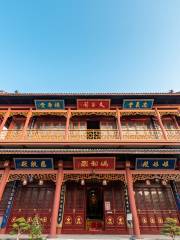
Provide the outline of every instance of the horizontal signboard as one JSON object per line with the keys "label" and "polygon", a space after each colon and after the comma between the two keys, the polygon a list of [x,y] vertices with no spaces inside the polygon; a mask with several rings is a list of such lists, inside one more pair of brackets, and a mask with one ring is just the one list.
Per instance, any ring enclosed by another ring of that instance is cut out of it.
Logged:
{"label": "horizontal signboard", "polygon": [[14,158],[14,161],[15,169],[20,169],[18,170],[25,169],[51,169],[55,168],[53,166],[53,159],[51,158]]}
{"label": "horizontal signboard", "polygon": [[145,170],[150,169],[154,169],[152,170],[156,169],[161,170],[170,169],[172,169],[170,170],[175,169],[176,161],[176,159],[172,158],[173,159],[169,158],[151,158],[153,159],[145,158],[137,158],[136,161],[136,169],[140,170],[147,169]]}
{"label": "horizontal signboard", "polygon": [[77,109],[110,109],[110,100],[108,99],[78,99],[77,102]]}
{"label": "horizontal signboard", "polygon": [[74,169],[115,169],[115,158],[113,157],[74,157]]}
{"label": "horizontal signboard", "polygon": [[65,108],[64,100],[35,100],[35,105],[36,109],[41,110],[61,110]]}
{"label": "horizontal signboard", "polygon": [[152,109],[153,105],[154,99],[124,99],[123,102],[123,109]]}

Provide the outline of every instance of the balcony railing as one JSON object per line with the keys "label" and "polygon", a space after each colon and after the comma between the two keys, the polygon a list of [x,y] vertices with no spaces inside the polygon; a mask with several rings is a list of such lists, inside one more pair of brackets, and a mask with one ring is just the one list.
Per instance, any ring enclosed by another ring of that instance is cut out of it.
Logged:
{"label": "balcony railing", "polygon": [[[20,142],[47,142],[52,143],[75,142],[131,142],[148,142],[165,141],[164,137],[161,130],[122,130],[122,136],[120,136],[119,131],[115,129],[116,130],[98,130],[94,129],[88,130],[75,130],[69,129],[67,137],[64,130],[41,129],[35,130],[37,129],[32,129],[25,132],[21,130],[5,130],[1,131],[0,136],[0,142],[15,142],[13,143]],[[169,141],[175,142],[180,141],[180,130],[166,130],[167,136]]]}

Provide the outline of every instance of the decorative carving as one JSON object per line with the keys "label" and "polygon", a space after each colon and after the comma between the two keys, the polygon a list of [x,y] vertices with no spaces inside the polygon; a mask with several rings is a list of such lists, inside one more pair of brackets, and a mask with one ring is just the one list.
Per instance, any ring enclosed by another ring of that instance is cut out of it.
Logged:
{"label": "decorative carving", "polygon": [[66,225],[71,225],[72,223],[72,217],[70,216],[66,216],[64,222]]}
{"label": "decorative carving", "polygon": [[140,180],[144,181],[148,179],[148,180],[153,179],[158,179],[170,181],[168,180],[174,180],[178,182],[180,181],[180,174],[176,173],[178,174],[171,174],[165,173],[163,174],[133,174],[133,182],[139,181]]}
{"label": "decorative carving", "polygon": [[142,222],[143,224],[147,224],[147,222],[148,222],[146,217],[142,217]]}
{"label": "decorative carving", "polygon": [[117,218],[117,224],[120,225],[124,225],[124,217],[120,216]]}
{"label": "decorative carving", "polygon": [[163,224],[163,218],[162,217],[158,217],[157,220],[159,224]]}
{"label": "decorative carving", "polygon": [[33,179],[38,180],[42,180],[47,181],[45,180],[56,182],[56,174],[10,174],[8,181],[9,182],[17,180],[23,181],[25,179],[29,179],[32,175],[33,177]]}
{"label": "decorative carving", "polygon": [[118,180],[124,182],[125,182],[125,178],[124,174],[65,174],[64,177],[64,182],[70,180],[78,181],[82,179],[89,180],[94,180],[92,179],[99,180],[104,180],[104,179],[108,181],[114,181]]}
{"label": "decorative carving", "polygon": [[154,217],[150,217],[150,222],[151,224],[155,224],[155,221]]}
{"label": "decorative carving", "polygon": [[114,218],[112,216],[108,216],[106,219],[107,226],[108,225],[113,225],[114,223]]}
{"label": "decorative carving", "polygon": [[34,111],[33,114],[33,116],[40,116],[51,115],[58,116],[62,116],[66,117],[67,115],[67,111],[65,110],[59,111],[61,110],[49,111],[44,110],[44,113],[43,111],[39,111],[38,113],[38,111]]}
{"label": "decorative carving", "polygon": [[75,224],[80,225],[82,225],[83,221],[82,217],[81,216],[77,216],[75,219]]}
{"label": "decorative carving", "polygon": [[159,112],[161,116],[169,115],[173,116],[172,115],[176,116],[180,116],[180,114],[177,109],[177,111],[175,110],[170,111],[172,110],[166,110],[168,111],[159,111]]}
{"label": "decorative carving", "polygon": [[26,112],[12,112],[10,113],[10,117],[13,116],[25,116],[26,117],[28,113],[28,111]]}
{"label": "decorative carving", "polygon": [[151,116],[155,115],[155,113],[152,109],[152,111],[150,111],[142,110],[144,111],[140,110],[141,111],[136,110],[134,111],[123,111],[121,112],[121,116],[129,116],[142,115],[146,116],[150,115],[148,116],[152,115]]}
{"label": "decorative carving", "polygon": [[78,112],[80,111],[75,112],[77,111],[72,111],[72,116],[88,116],[92,115],[101,116],[112,116],[116,117],[116,111],[86,111]]}

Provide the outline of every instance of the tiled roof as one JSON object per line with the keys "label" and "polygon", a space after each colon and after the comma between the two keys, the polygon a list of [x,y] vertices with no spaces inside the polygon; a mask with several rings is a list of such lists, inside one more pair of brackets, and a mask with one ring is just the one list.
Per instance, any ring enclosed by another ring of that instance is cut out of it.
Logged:
{"label": "tiled roof", "polygon": [[149,96],[180,96],[180,92],[164,92],[158,93],[156,92],[152,93],[154,92],[148,93],[150,92],[144,93],[107,93],[109,92],[103,93],[16,93],[0,92],[0,96],[127,96],[131,95],[140,96],[144,95]]}

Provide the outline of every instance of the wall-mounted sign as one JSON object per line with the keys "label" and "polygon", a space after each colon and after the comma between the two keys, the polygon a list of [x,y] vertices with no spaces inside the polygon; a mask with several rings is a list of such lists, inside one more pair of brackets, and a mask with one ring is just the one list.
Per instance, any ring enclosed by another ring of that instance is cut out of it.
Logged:
{"label": "wall-mounted sign", "polygon": [[35,100],[35,105],[36,109],[41,110],[61,110],[65,108],[64,100]]}
{"label": "wall-mounted sign", "polygon": [[0,227],[1,228],[5,228],[7,224],[9,217],[11,213],[11,211],[13,204],[15,194],[16,192],[17,182],[16,180],[13,184],[13,187],[12,185],[10,196],[7,202],[7,206],[4,214],[2,220]]}
{"label": "wall-mounted sign", "polygon": [[160,170],[159,169],[163,170],[168,169],[174,169],[176,164],[176,159],[162,158],[155,158],[151,159],[147,158],[137,158],[136,161],[136,169],[140,170],[149,169],[156,169]]}
{"label": "wall-mounted sign", "polygon": [[58,213],[58,221],[57,219],[58,224],[60,224],[62,220],[63,215],[64,205],[65,191],[65,187],[64,184],[61,188],[60,201]]}
{"label": "wall-mounted sign", "polygon": [[15,169],[20,169],[18,170],[25,169],[51,169],[55,168],[53,166],[53,159],[51,158],[14,158],[14,161]]}
{"label": "wall-mounted sign", "polygon": [[123,102],[123,109],[152,109],[153,105],[154,99],[124,99]]}
{"label": "wall-mounted sign", "polygon": [[75,157],[73,158],[74,164],[74,169],[115,169],[115,158],[113,157]]}
{"label": "wall-mounted sign", "polygon": [[109,201],[105,201],[105,209],[106,211],[110,211],[111,209],[111,203]]}
{"label": "wall-mounted sign", "polygon": [[110,99],[78,99],[77,102],[77,109],[99,109],[97,110],[104,109],[110,109]]}

